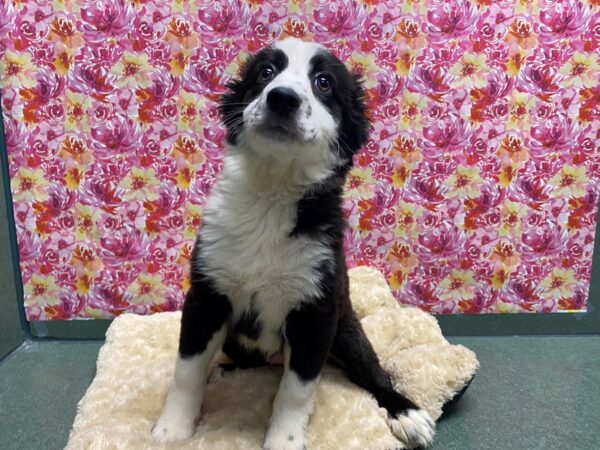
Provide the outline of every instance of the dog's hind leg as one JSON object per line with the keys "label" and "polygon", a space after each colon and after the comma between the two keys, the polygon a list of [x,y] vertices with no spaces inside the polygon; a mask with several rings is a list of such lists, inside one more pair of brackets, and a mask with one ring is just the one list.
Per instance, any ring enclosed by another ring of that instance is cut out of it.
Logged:
{"label": "dog's hind leg", "polygon": [[227,320],[231,312],[231,305],[228,299],[215,291],[210,280],[204,277],[195,276],[192,280],[192,285],[187,294],[182,313],[179,351],[172,383],[165,402],[161,415],[152,431],[153,436],[160,441],[172,441],[188,438],[193,434],[196,421],[199,417],[209,364],[215,354],[222,346],[227,333]]}
{"label": "dog's hind leg", "polygon": [[389,374],[382,368],[375,352],[354,312],[350,309],[339,321],[337,331],[331,351],[335,361],[340,364],[351,381],[373,394],[380,406],[388,410],[390,428],[395,435],[409,448],[427,447],[433,439],[435,423],[427,412],[416,405],[400,393],[394,390]]}

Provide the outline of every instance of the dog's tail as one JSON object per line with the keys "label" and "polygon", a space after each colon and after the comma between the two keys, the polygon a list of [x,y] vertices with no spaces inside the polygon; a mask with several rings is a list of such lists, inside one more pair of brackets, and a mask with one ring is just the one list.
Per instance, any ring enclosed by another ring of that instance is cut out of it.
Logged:
{"label": "dog's tail", "polygon": [[390,376],[381,366],[377,356],[354,312],[350,310],[340,319],[331,352],[333,359],[340,364],[351,381],[370,392],[375,398],[380,406],[388,410],[390,426],[394,434],[406,444],[407,448],[422,447],[429,445],[433,437],[435,424],[428,413],[420,408],[400,393],[394,390]]}

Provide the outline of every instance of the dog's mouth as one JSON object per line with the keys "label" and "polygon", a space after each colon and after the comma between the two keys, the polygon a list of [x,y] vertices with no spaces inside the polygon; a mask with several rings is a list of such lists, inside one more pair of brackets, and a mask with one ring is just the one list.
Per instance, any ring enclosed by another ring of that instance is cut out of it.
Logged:
{"label": "dog's mouth", "polygon": [[298,126],[294,124],[292,124],[278,120],[267,120],[255,127],[256,131],[268,138],[275,140],[301,140],[302,133]]}

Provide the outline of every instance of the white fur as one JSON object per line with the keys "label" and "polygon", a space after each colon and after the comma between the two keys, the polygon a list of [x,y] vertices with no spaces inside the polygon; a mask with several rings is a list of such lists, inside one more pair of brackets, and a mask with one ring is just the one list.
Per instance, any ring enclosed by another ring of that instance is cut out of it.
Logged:
{"label": "white fur", "polygon": [[193,261],[201,272],[210,274],[219,291],[227,295],[232,303],[233,322],[250,308],[257,312],[262,326],[262,332],[257,342],[245,338],[240,342],[249,348],[259,348],[268,356],[279,351],[281,327],[288,313],[302,302],[307,301],[321,293],[315,269],[321,262],[333,259],[331,249],[325,244],[306,237],[288,237],[295,224],[296,204],[304,190],[299,186],[290,185],[289,181],[304,178],[303,174],[294,173],[293,161],[288,167],[287,175],[270,176],[268,166],[257,167],[252,159],[242,154],[233,154],[226,158],[224,169],[206,205],[203,226],[201,231],[202,261]]}
{"label": "white fur", "polygon": [[160,417],[152,432],[155,439],[163,442],[174,441],[189,438],[194,432],[196,420],[199,419],[204,389],[206,383],[208,366],[214,355],[224,342],[226,334],[226,327],[224,326],[215,333],[209,342],[205,351],[192,357],[183,359],[179,356],[176,363],[174,377]]}
{"label": "white fur", "polygon": [[293,371],[289,370],[289,346],[286,346],[285,370],[274,403],[269,427],[263,447],[266,450],[302,450],[305,446],[305,436],[309,418],[313,411],[314,403],[314,396],[318,379],[307,382],[300,379]]}
{"label": "white fur", "polygon": [[401,414],[397,418],[389,420],[390,426],[394,435],[404,443],[407,449],[415,448],[426,447],[432,443],[435,431],[435,423],[428,412],[422,409],[411,409]]}

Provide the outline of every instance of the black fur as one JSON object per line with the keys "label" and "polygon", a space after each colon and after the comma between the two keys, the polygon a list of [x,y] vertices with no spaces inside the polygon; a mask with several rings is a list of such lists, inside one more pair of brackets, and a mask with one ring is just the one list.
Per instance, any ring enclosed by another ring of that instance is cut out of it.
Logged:
{"label": "black fur", "polygon": [[[384,371],[350,304],[347,270],[343,248],[344,229],[346,225],[342,209],[342,193],[346,175],[352,164],[352,157],[367,141],[369,129],[365,108],[363,88],[359,78],[352,75],[338,59],[325,52],[313,56],[308,76],[312,80],[322,74],[332,81],[332,90],[325,92],[313,86],[313,92],[339,122],[339,137],[330,150],[339,154],[342,163],[329,178],[309,188],[297,203],[296,223],[289,238],[307,237],[331,247],[334,258],[314,269],[320,281],[321,295],[317,298],[307,299],[300,308],[291,312],[282,326],[281,339],[287,341],[290,347],[290,367],[302,380],[313,380],[318,376],[329,356],[337,361],[351,380],[373,394],[381,406],[394,416],[417,406],[394,390],[389,375]],[[184,306],[180,350],[183,356],[201,352],[209,338],[230,314],[231,306],[228,299],[218,294],[204,277],[192,272],[193,284]],[[284,70],[288,63],[286,55],[282,51],[268,47],[253,57],[244,65],[239,78],[228,85],[230,92],[222,97],[220,108],[227,131],[228,143],[236,144],[243,126],[241,122],[244,107],[259,95],[268,83],[262,81],[259,75],[264,67],[269,67],[277,72]],[[256,351],[249,351],[239,344],[235,337],[240,334],[255,339],[261,334],[261,327],[256,314],[248,313],[231,326],[223,350],[238,367],[253,367],[266,364],[265,356]],[[200,241],[195,248],[202,247]]]}
{"label": "black fur", "polygon": [[218,293],[209,278],[196,272],[192,279],[191,288],[187,293],[182,313],[179,352],[182,358],[190,357],[203,352],[215,332],[219,330],[228,318],[231,312],[231,305],[227,297]]}
{"label": "black fur", "polygon": [[264,82],[259,79],[260,70],[266,67],[272,68],[276,73],[283,71],[288,66],[288,59],[286,55],[283,51],[269,47],[267,47],[251,57],[244,63],[241,69],[239,78],[227,84],[229,91],[230,92],[222,96],[220,104],[220,112],[227,130],[227,141],[232,144],[235,144],[243,126],[241,122],[244,108],[256,98],[260,95],[264,88],[268,85],[268,81]]}

